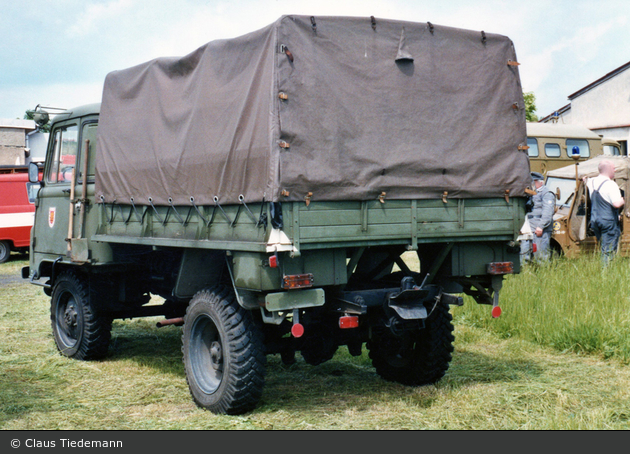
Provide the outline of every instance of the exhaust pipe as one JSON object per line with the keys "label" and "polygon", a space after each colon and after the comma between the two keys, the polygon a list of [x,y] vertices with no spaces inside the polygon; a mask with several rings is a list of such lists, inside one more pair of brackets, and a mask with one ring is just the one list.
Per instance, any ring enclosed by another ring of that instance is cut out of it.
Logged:
{"label": "exhaust pipe", "polygon": [[159,328],[169,325],[182,326],[184,323],[184,318],[182,317],[177,317],[179,318],[166,319],[162,321],[156,323],[156,327]]}

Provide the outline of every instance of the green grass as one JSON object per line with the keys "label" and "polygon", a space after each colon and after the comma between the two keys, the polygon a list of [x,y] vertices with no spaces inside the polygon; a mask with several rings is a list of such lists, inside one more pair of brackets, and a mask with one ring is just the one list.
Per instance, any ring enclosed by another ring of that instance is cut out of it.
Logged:
{"label": "green grass", "polygon": [[[365,352],[355,359],[343,347],[331,361],[316,367],[305,364],[298,355],[298,363],[285,367],[277,356],[269,356],[266,386],[258,409],[243,416],[217,416],[196,407],[190,397],[181,360],[181,327],[155,328],[156,318],[115,321],[109,357],[101,361],[84,362],[67,359],[57,352],[50,329],[49,300],[39,287],[15,281],[0,288],[0,430],[62,429],[67,430],[169,430],[173,429],[266,430],[359,430],[391,429],[476,430],[496,429],[505,430],[626,430],[630,428],[630,370],[627,366],[627,320],[624,309],[628,302],[624,285],[627,263],[619,259],[602,275],[598,262],[562,260],[540,268],[529,267],[506,281],[501,295],[502,317],[492,320],[489,308],[467,300],[464,307],[453,309],[455,325],[455,351],[449,372],[437,385],[414,388],[383,381],[375,372]],[[17,272],[26,262],[19,260],[0,265],[0,276]]]}
{"label": "green grass", "polygon": [[490,330],[503,338],[517,337],[562,351],[591,354],[604,358],[615,358],[626,364],[630,363],[630,283],[629,279],[630,263],[627,258],[616,258],[608,268],[602,269],[599,257],[595,255],[574,259],[558,258],[546,264],[525,266],[519,275],[508,276],[499,295],[503,314],[495,320],[487,318],[487,307],[476,305],[471,298],[462,308],[455,308],[454,313],[460,322]]}

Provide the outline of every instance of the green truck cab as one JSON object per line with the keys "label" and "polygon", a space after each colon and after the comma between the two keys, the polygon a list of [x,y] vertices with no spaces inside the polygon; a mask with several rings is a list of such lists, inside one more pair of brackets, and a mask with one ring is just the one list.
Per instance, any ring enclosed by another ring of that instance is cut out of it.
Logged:
{"label": "green truck cab", "polygon": [[[107,75],[101,103],[71,109],[54,117],[32,234],[30,262],[21,274],[51,297],[52,330],[61,354],[84,361],[107,356],[113,320],[149,316],[165,316],[158,325],[182,325],[183,357],[188,384],[195,403],[215,413],[239,414],[255,409],[263,390],[267,355],[277,354],[289,365],[298,351],[306,363],[316,365],[331,359],[341,345],[358,357],[366,346],[377,373],[388,380],[415,386],[437,383],[448,370],[454,343],[450,305],[463,305],[462,293],[500,314],[499,295],[504,274],[519,272],[518,232],[525,219],[526,188],[530,184],[522,93],[512,43],[503,36],[408,22],[356,18],[284,16],[266,28],[232,40],[212,42],[181,59],[160,59]],[[404,258],[413,253],[417,267]],[[237,48],[244,58],[232,58]]]}

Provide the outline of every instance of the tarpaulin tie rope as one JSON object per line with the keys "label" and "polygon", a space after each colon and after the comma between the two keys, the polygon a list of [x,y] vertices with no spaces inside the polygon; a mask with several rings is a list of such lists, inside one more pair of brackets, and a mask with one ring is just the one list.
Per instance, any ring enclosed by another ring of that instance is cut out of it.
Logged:
{"label": "tarpaulin tie rope", "polygon": [[264,196],[263,196],[261,204],[261,208],[260,212],[259,219],[256,225],[257,228],[264,227],[265,232],[266,232],[267,222],[267,213],[264,212],[265,205],[265,201]]}
{"label": "tarpaulin tie rope", "polygon": [[142,216],[140,216],[138,212],[134,203],[134,197],[130,197],[130,201],[132,208],[131,210],[130,208],[130,215],[127,222],[128,222],[131,217],[131,213],[133,209],[133,213],[134,212],[139,223],[142,223],[144,219],[144,215],[146,214],[146,209],[144,212]]}
{"label": "tarpaulin tie rope", "polygon": [[481,31],[481,42],[484,44],[486,44],[486,39],[487,41],[486,35],[484,31]]}
{"label": "tarpaulin tie rope", "polygon": [[312,25],[312,29],[316,34],[317,29],[316,22],[314,16],[311,16],[310,19]]}
{"label": "tarpaulin tie rope", "polygon": [[165,224],[165,220],[163,220],[156,208],[153,204],[153,200],[152,197],[149,197],[148,200],[155,213],[155,214],[158,219],[162,224],[163,225]]}
{"label": "tarpaulin tie rope", "polygon": [[371,26],[374,31],[376,31],[376,20],[374,16],[372,16],[370,17],[371,21]]}
{"label": "tarpaulin tie rope", "polygon": [[172,209],[176,217],[181,224],[185,226],[187,224],[179,214],[173,204],[173,201],[171,197],[169,197],[168,200],[170,206],[167,210],[166,219],[168,218],[168,214],[171,209]]}
{"label": "tarpaulin tie rope", "polygon": [[[244,201],[244,197],[241,193],[238,197],[239,201],[249,214],[255,225],[259,224],[258,223],[258,222],[253,214]],[[241,205],[238,206],[237,212],[234,219],[231,224],[232,228],[236,223],[240,215],[241,209]]]}
{"label": "tarpaulin tie rope", "polygon": [[232,225],[232,219],[231,221],[227,214],[223,209],[219,203],[219,198],[216,196],[215,195],[213,199],[215,203],[215,208],[217,207],[219,208],[229,224]]}
{"label": "tarpaulin tie rope", "polygon": [[[190,201],[192,205],[196,211],[198,215],[202,220],[206,226],[207,227],[209,227],[213,220],[214,216],[214,209],[212,216],[210,220],[207,220],[200,211],[194,201],[194,197],[190,196]],[[216,211],[216,206],[215,209]]]}
{"label": "tarpaulin tie rope", "polygon": [[427,22],[428,27],[431,34],[433,35],[434,33],[434,26],[431,22]]}

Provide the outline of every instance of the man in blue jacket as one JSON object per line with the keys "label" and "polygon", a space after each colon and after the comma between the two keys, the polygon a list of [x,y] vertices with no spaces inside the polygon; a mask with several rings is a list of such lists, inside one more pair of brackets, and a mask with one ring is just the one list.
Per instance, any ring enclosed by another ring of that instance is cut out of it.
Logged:
{"label": "man in blue jacket", "polygon": [[540,261],[548,260],[550,255],[550,240],[553,229],[553,215],[555,211],[556,201],[556,197],[554,193],[550,191],[544,183],[544,178],[542,174],[537,172],[531,173],[534,188],[537,193],[532,197],[533,207],[531,212],[527,214],[528,219],[531,229],[534,233],[533,238],[534,249],[533,258]]}

